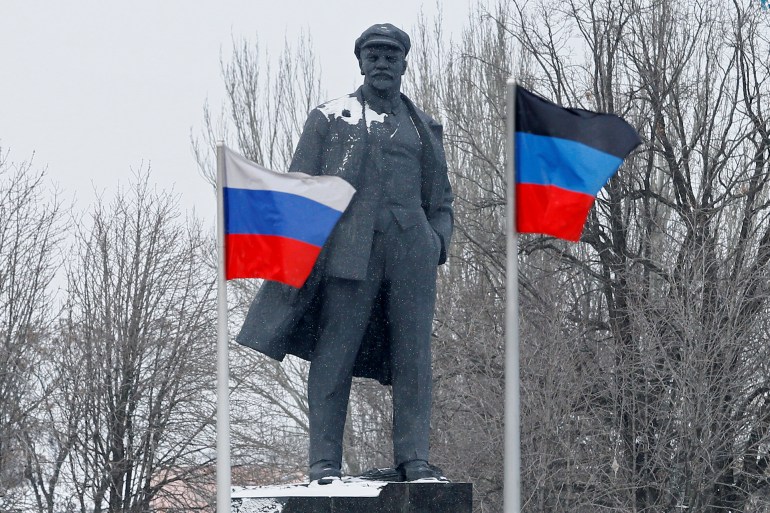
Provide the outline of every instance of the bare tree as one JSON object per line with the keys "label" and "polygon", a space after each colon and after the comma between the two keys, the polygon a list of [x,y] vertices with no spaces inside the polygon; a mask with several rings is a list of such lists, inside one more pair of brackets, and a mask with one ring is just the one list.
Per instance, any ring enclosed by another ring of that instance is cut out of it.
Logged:
{"label": "bare tree", "polygon": [[89,225],[80,224],[68,275],[68,305],[56,339],[54,362],[61,368],[59,398],[62,402],[45,411],[41,420],[48,420],[48,434],[58,457],[42,465],[35,460],[31,480],[37,494],[46,495],[57,479],[61,479],[61,500],[84,511],[148,511],[151,502],[161,496],[185,507],[185,496],[169,497],[172,482],[184,480],[190,484],[205,477],[212,460],[214,401],[213,273],[204,263],[205,254],[211,249],[195,221],[181,222],[174,197],[151,189],[146,174],[140,174],[129,191],[121,190],[110,204],[100,201],[93,211]]}
{"label": "bare tree", "polygon": [[295,143],[301,132],[307,113],[321,101],[320,76],[310,38],[300,35],[295,47],[286,43],[277,60],[273,62],[267,49],[263,53],[258,41],[251,43],[245,40],[233,41],[233,52],[230,61],[221,60],[221,70],[226,92],[226,104],[218,115],[212,112],[208,104],[204,104],[204,126],[201,135],[191,137],[192,147],[201,171],[210,183],[214,186],[216,176],[214,164],[215,147],[217,140],[222,140],[248,158],[266,167],[279,171],[288,169]]}
{"label": "bare tree", "polygon": [[[478,511],[499,511],[502,416],[503,204],[504,80],[512,74],[523,84],[562,104],[621,114],[636,125],[646,142],[601,193],[579,246],[539,236],[521,237],[522,420],[525,508],[534,511],[724,511],[760,511],[767,507],[768,483],[767,287],[768,123],[767,21],[756,2],[589,1],[500,3],[493,9],[476,8],[460,42],[412,57],[420,71],[413,89],[423,104],[434,105],[443,123],[455,188],[458,232],[438,305],[436,447],[450,475],[475,481]],[[423,22],[421,40],[438,41],[438,30]]]}
{"label": "bare tree", "polygon": [[43,350],[41,342],[45,337],[52,317],[50,292],[48,288],[57,268],[56,251],[62,235],[61,206],[55,196],[49,200],[43,172],[34,171],[30,160],[17,164],[8,160],[8,152],[0,151],[0,509],[9,510],[17,506],[14,490],[22,484],[26,446],[25,435],[33,426],[33,412],[44,399],[45,390],[38,385],[43,379],[41,365]]}

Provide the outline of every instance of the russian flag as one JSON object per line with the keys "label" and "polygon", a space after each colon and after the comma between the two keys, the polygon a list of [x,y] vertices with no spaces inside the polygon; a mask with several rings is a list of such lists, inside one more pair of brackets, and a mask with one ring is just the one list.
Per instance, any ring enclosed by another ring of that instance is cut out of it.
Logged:
{"label": "russian flag", "polygon": [[225,147],[225,153],[222,189],[224,212],[225,278],[229,280],[239,278],[262,278],[287,284],[299,288],[304,284],[312,269],[324,244],[338,220],[350,202],[355,190],[349,183],[339,177],[329,176],[312,176],[302,173],[277,173],[252,162]]}
{"label": "russian flag", "polygon": [[515,134],[516,217],[517,231],[521,233],[541,233],[576,242],[580,239],[585,221],[598,193],[620,166],[623,160],[641,141],[635,129],[620,117],[614,115],[561,107],[517,85],[516,89]]}

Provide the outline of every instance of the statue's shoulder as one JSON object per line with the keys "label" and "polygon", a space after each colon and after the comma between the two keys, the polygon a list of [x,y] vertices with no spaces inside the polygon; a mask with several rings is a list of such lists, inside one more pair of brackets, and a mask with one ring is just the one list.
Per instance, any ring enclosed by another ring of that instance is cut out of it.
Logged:
{"label": "statue's shoulder", "polygon": [[401,98],[416,114],[421,121],[431,128],[438,129],[440,130],[443,126],[437,121],[412,102],[406,95],[402,94]]}
{"label": "statue's shoulder", "polygon": [[315,111],[319,112],[330,121],[338,118],[355,125],[361,119],[363,112],[363,102],[359,91],[331,100],[327,101],[316,107]]}

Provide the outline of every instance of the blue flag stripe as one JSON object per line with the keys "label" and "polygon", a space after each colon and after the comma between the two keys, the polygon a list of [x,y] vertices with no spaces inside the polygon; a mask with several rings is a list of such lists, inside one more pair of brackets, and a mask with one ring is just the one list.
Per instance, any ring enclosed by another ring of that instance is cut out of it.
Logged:
{"label": "blue flag stripe", "polygon": [[259,190],[224,188],[225,222],[225,234],[275,235],[298,240],[322,247],[342,213],[331,208],[304,197],[288,193],[265,190]]}
{"label": "blue flag stripe", "polygon": [[515,136],[516,170],[516,182],[543,185],[553,185],[567,190],[596,196],[601,189],[622,163],[622,159],[575,141],[553,137],[517,132]]}

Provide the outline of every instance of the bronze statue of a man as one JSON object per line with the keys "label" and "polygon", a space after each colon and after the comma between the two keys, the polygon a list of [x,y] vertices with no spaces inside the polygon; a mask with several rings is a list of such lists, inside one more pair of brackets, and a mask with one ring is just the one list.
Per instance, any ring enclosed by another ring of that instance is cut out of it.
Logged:
{"label": "bronze statue of a man", "polygon": [[432,384],[430,339],[435,300],[437,266],[445,262],[453,227],[452,196],[443,146],[441,125],[417,108],[400,90],[411,44],[408,34],[390,24],[377,24],[365,30],[355,42],[355,53],[365,83],[353,93],[321,105],[310,112],[289,169],[314,175],[336,175],[348,181],[358,190],[326,244],[307,283],[299,290],[273,282],[266,282],[255,297],[237,341],[281,361],[288,352],[311,361],[308,386],[310,440],[309,449],[310,480],[325,482],[341,476],[342,442],[352,376],[370,377],[392,386],[394,463],[404,481],[442,477],[428,462]]}

